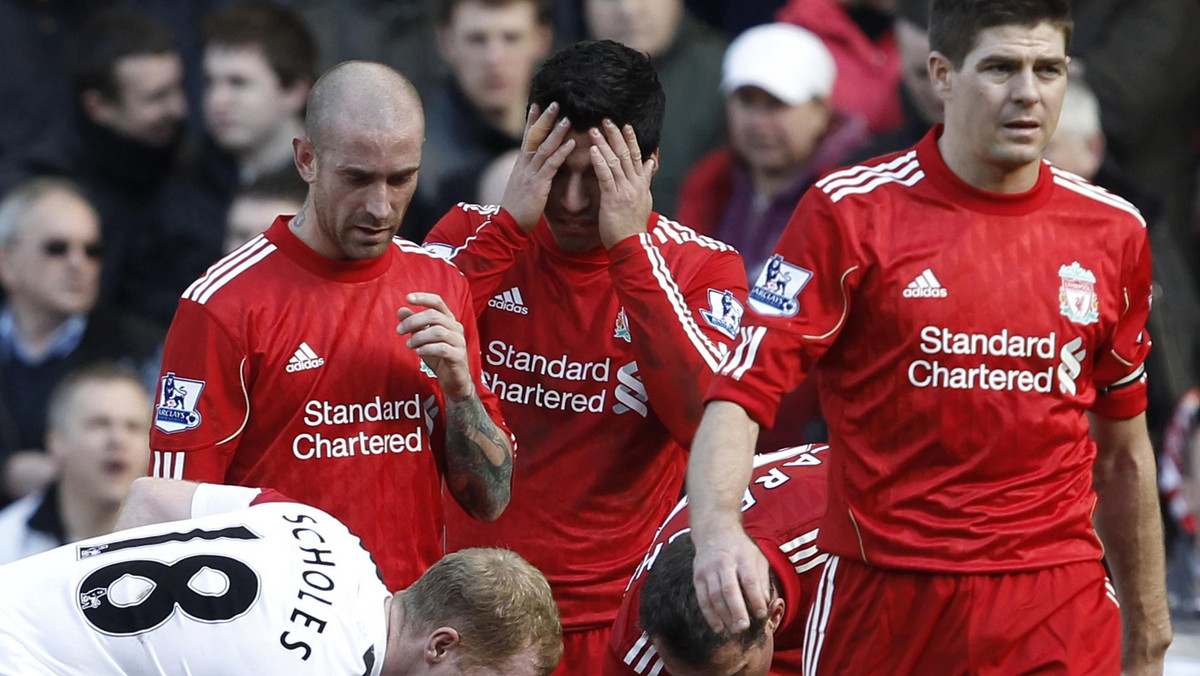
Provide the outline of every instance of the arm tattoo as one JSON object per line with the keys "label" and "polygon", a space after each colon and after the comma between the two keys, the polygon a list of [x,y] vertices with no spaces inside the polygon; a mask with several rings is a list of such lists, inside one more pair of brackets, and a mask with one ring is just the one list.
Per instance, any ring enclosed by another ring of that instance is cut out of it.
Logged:
{"label": "arm tattoo", "polygon": [[448,486],[462,507],[475,518],[488,521],[497,519],[508,503],[511,495],[513,457],[509,439],[489,416],[478,396],[474,394],[460,398],[446,398],[446,473]]}

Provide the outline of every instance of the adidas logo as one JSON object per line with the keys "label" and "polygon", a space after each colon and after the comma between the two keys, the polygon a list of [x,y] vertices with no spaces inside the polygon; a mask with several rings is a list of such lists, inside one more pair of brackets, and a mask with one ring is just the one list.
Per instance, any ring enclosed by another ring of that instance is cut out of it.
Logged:
{"label": "adidas logo", "polygon": [[325,363],[324,359],[318,356],[306,342],[302,342],[289,361],[285,369],[289,373],[301,371],[316,368],[321,366]]}
{"label": "adidas logo", "polygon": [[523,315],[528,314],[528,308],[524,305],[522,297],[518,287],[514,286],[509,290],[497,295],[486,304],[490,307],[503,310]]}
{"label": "adidas logo", "polygon": [[947,291],[933,274],[932,270],[927,268],[912,282],[911,282],[903,292],[903,296],[907,298],[943,298],[949,295]]}

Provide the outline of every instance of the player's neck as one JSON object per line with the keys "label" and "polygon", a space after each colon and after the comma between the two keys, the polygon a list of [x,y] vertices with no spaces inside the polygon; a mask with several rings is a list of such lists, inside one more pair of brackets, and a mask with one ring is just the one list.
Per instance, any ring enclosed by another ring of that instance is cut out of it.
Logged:
{"label": "player's neck", "polygon": [[938,141],[938,149],[947,167],[961,180],[975,188],[993,193],[1010,194],[1022,193],[1032,189],[1036,186],[1040,173],[1041,157],[1030,162],[1017,165],[999,164],[982,160],[972,153],[965,146],[947,141],[947,135],[943,134]]}

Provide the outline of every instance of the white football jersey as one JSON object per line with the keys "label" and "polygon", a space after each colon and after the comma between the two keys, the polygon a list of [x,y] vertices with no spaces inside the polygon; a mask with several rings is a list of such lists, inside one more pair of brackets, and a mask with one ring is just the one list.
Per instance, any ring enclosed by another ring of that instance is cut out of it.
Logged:
{"label": "white football jersey", "polygon": [[377,676],[382,668],[387,629],[385,602],[389,595],[368,552],[342,523],[319,509],[293,502],[269,502],[236,511],[132,529],[62,547],[0,567],[0,675],[248,674],[303,674]]}

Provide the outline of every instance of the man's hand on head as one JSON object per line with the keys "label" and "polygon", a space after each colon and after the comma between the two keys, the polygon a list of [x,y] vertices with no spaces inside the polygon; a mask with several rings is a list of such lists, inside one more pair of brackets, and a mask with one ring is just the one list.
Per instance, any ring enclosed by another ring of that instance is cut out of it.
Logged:
{"label": "man's hand on head", "polygon": [[653,206],[650,185],[655,169],[656,157],[643,159],[634,130],[629,124],[620,129],[610,119],[605,119],[600,128],[589,129],[589,139],[593,145],[589,148],[589,156],[598,180],[601,195],[598,225],[601,241],[606,248],[610,248],[623,239],[645,232]]}
{"label": "man's hand on head", "polygon": [[520,153],[510,174],[501,205],[526,232],[531,232],[539,221],[545,209],[553,179],[576,145],[574,140],[566,138],[571,126],[568,118],[558,118],[560,109],[557,103],[551,103],[543,113],[536,104],[531,106],[528,114]]}

